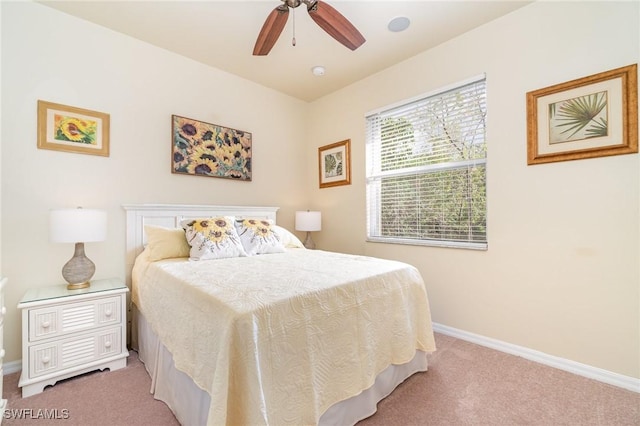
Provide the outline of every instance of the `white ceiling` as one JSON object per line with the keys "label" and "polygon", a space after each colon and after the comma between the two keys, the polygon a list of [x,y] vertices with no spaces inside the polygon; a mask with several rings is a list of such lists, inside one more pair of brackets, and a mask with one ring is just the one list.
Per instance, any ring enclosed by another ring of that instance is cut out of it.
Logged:
{"label": "white ceiling", "polygon": [[[351,51],[334,40],[312,21],[303,5],[295,9],[295,29],[296,47],[292,46],[293,22],[293,9],[289,14],[289,19],[278,41],[268,56],[253,56],[252,51],[258,34],[267,16],[282,1],[276,0],[242,1],[124,1],[120,0],[96,1],[60,1],[42,0],[43,4],[125,34],[282,92],[305,101],[312,101],[435,46],[529,3],[525,0],[505,1],[489,0],[451,1],[351,1],[331,0],[327,1],[359,29],[367,41],[356,51]],[[411,26],[405,32],[393,33],[387,29],[388,21],[397,16],[405,16],[411,19]],[[321,77],[314,76],[310,69],[317,65],[325,66],[327,72]]]}

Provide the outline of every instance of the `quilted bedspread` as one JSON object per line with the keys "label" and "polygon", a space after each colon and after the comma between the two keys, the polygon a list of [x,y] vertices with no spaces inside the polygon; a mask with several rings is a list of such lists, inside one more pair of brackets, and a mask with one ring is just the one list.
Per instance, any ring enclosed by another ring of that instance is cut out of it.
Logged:
{"label": "quilted bedspread", "polygon": [[315,424],[326,409],[335,403],[358,394],[372,385],[377,374],[391,364],[402,364],[412,359],[417,349],[428,352],[435,350],[428,300],[423,281],[417,269],[404,263],[368,257],[312,250],[293,249],[283,253],[194,262],[181,258],[148,263],[143,252],[134,266],[132,299],[172,355],[177,368],[192,377],[196,384],[211,396],[208,425]]}

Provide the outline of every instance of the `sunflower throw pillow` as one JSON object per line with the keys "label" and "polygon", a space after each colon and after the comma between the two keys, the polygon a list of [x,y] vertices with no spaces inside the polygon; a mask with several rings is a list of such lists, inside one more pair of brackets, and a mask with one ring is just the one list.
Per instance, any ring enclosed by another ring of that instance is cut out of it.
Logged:
{"label": "sunflower throw pillow", "polygon": [[240,239],[245,252],[250,256],[259,254],[278,253],[285,252],[285,248],[278,233],[275,231],[273,221],[265,219],[254,219],[248,218],[246,219],[236,219],[235,224]]}
{"label": "sunflower throw pillow", "polygon": [[204,260],[225,258],[247,256],[234,225],[234,218],[230,216],[215,217],[200,219],[184,220],[181,223],[185,231],[187,241],[191,247],[190,252],[190,260]]}

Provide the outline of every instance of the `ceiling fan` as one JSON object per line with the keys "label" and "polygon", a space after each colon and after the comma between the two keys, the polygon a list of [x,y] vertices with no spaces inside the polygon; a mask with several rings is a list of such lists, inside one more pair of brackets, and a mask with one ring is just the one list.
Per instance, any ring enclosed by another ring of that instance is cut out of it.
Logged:
{"label": "ceiling fan", "polygon": [[294,9],[304,3],[307,7],[308,14],[321,28],[339,42],[348,48],[354,50],[361,46],[366,40],[359,31],[341,14],[334,8],[328,4],[319,0],[280,0],[284,3],[274,9],[267,18],[259,34],[254,47],[253,54],[259,56],[267,55],[270,51],[280,35],[287,21],[290,8]]}

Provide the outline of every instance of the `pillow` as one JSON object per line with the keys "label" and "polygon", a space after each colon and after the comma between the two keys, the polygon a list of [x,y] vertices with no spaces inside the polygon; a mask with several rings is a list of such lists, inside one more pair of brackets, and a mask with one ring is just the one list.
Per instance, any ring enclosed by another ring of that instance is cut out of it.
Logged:
{"label": "pillow", "polygon": [[305,248],[302,242],[292,233],[286,229],[282,227],[277,225],[273,225],[274,230],[279,236],[281,241],[285,248],[300,248],[304,249]]}
{"label": "pillow", "polygon": [[179,228],[169,228],[151,225],[145,225],[144,229],[146,236],[147,243],[146,248],[148,252],[148,258],[151,262],[169,258],[189,257],[190,253],[190,247],[186,240],[185,231]]}
{"label": "pillow", "polygon": [[278,253],[285,252],[284,246],[280,240],[280,236],[273,229],[274,225],[272,220],[260,219],[244,218],[246,219],[236,219],[235,225],[243,247],[249,256],[261,254]]}
{"label": "pillow", "polygon": [[234,225],[234,217],[230,216],[220,216],[202,219],[183,220],[181,224],[185,230],[187,241],[191,247],[190,252],[190,260],[205,260],[247,256]]}

